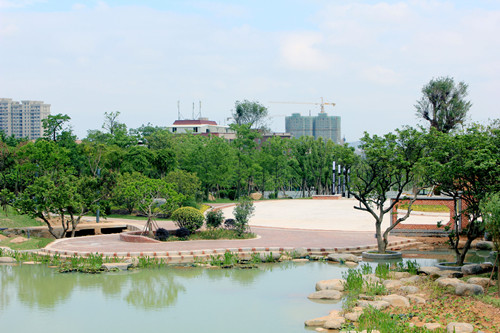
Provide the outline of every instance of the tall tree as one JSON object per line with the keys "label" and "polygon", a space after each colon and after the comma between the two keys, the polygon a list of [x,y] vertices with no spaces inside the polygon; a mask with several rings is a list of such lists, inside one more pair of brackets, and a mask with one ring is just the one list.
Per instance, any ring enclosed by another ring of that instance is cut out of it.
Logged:
{"label": "tall tree", "polygon": [[42,120],[42,125],[44,129],[44,136],[48,139],[53,141],[57,141],[59,135],[65,130],[64,125],[71,119],[68,115],[58,114],[56,115],[50,115],[45,119]]}
{"label": "tall tree", "polygon": [[232,114],[234,120],[237,125],[248,125],[249,128],[258,129],[266,129],[266,117],[268,116],[268,112],[267,108],[258,102],[251,102],[247,100],[242,101],[236,101],[234,110]]}
{"label": "tall tree", "polygon": [[[373,216],[375,223],[378,252],[385,253],[388,242],[388,236],[391,230],[409,217],[412,205],[416,198],[418,191],[416,187],[417,181],[417,168],[424,149],[422,134],[414,129],[409,128],[399,131],[395,134],[389,133],[381,137],[376,135],[370,136],[367,132],[362,139],[361,147],[364,156],[359,157],[355,163],[349,167],[351,172],[351,180],[348,184],[349,190],[356,199],[360,202],[360,206],[354,206],[354,208],[367,212]],[[405,197],[402,192],[409,189],[413,186],[413,194],[406,214],[382,232],[382,224],[385,215],[391,212],[394,206]],[[389,191],[396,191],[392,198],[392,203],[388,205]]]}
{"label": "tall tree", "polygon": [[[500,160],[499,129],[491,126],[486,128],[478,125],[474,125],[463,132],[452,135],[440,133],[432,133],[428,137],[427,146],[431,148],[425,160],[424,169],[429,182],[433,185],[442,193],[454,199],[454,219],[452,225],[447,227],[449,240],[455,252],[457,265],[462,265],[473,240],[482,235],[484,228],[482,221],[481,201],[485,199],[488,193],[500,192],[500,170],[499,166]],[[458,247],[461,233],[466,233],[467,239],[462,249]],[[462,221],[468,220],[467,228],[462,229]]]}
{"label": "tall tree", "polygon": [[433,79],[426,85],[422,89],[423,96],[415,106],[417,112],[417,116],[429,122],[431,127],[446,134],[452,130],[457,129],[458,125],[463,124],[466,118],[467,113],[472,105],[470,101],[466,101],[467,91],[468,86],[463,82],[455,83],[453,78],[447,77],[440,77],[442,78]]}

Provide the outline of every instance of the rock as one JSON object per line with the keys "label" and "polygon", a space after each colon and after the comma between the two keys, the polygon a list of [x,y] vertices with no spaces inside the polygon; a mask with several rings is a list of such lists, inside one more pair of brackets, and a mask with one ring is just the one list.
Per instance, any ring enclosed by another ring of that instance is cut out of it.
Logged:
{"label": "rock", "polygon": [[442,328],[442,325],[438,323],[425,323],[423,326],[427,329],[431,331],[435,331],[434,330]]}
{"label": "rock", "polygon": [[493,286],[495,283],[489,279],[488,278],[484,278],[474,277],[467,280],[467,283],[479,285],[485,288],[489,285]]}
{"label": "rock", "polygon": [[431,275],[436,274],[440,271],[440,269],[436,267],[431,266],[429,267],[420,267],[420,269],[416,272],[419,274]]}
{"label": "rock", "polygon": [[482,268],[483,272],[488,273],[492,271],[494,266],[493,265],[491,262],[487,262],[480,264],[481,268]]}
{"label": "rock", "polygon": [[132,266],[132,263],[123,262],[125,263],[103,263],[101,267],[107,271],[111,271],[115,270],[124,271],[128,270],[128,268]]}
{"label": "rock", "polygon": [[14,239],[10,240],[10,243],[17,244],[23,243],[27,241],[28,241],[28,239],[18,236],[20,237],[12,238]]}
{"label": "rock", "polygon": [[401,282],[406,283],[415,283],[421,280],[422,279],[421,276],[415,275],[412,276],[407,278],[404,278],[400,279]]}
{"label": "rock", "polygon": [[5,235],[0,234],[0,241],[2,241],[8,238],[9,237],[3,236]]}
{"label": "rock", "polygon": [[349,261],[358,263],[360,260],[358,256],[348,253],[333,253],[328,255],[327,259],[331,261],[338,262],[345,262]]}
{"label": "rock", "polygon": [[346,318],[338,316],[340,317],[334,317],[325,322],[325,323],[323,326],[324,328],[329,329],[333,329],[337,330],[340,329],[345,322],[345,319]]}
{"label": "rock", "polygon": [[309,262],[309,259],[302,258],[304,259],[294,259],[291,261],[296,262]]}
{"label": "rock", "polygon": [[368,275],[364,275],[363,278],[366,282],[371,283],[381,282],[381,279],[376,276],[374,275],[376,274],[366,274]]}
{"label": "rock", "polygon": [[262,198],[262,194],[258,192],[255,192],[250,194],[250,198],[253,200],[260,200]]}
{"label": "rock", "polygon": [[281,262],[285,261],[289,261],[292,260],[292,257],[286,255],[282,255],[279,260]]}
{"label": "rock", "polygon": [[208,201],[214,201],[217,199],[211,194],[209,194],[208,197]]}
{"label": "rock", "polygon": [[448,333],[466,333],[473,332],[473,325],[467,323],[451,322],[453,323],[449,323],[446,327],[446,329]]}
{"label": "rock", "polygon": [[402,285],[402,283],[398,280],[386,280],[382,282],[384,286],[388,289],[396,289],[401,287]]}
{"label": "rock", "polygon": [[352,312],[346,313],[344,316],[344,318],[353,322],[357,322],[359,319],[359,318],[363,312],[363,309],[360,307],[355,307]]}
{"label": "rock", "polygon": [[403,286],[399,288],[399,290],[405,293],[410,294],[414,294],[419,292],[419,288],[415,286]]}
{"label": "rock", "polygon": [[313,319],[305,321],[305,326],[311,327],[312,326],[322,326],[329,320],[334,318],[339,317],[339,311],[335,310],[332,310],[329,314],[329,315]]}
{"label": "rock", "polygon": [[12,263],[16,263],[16,260],[14,258],[10,257],[0,257],[0,263],[8,263],[8,264]]}
{"label": "rock", "polygon": [[406,272],[391,272],[390,275],[393,279],[398,280],[405,278],[409,278],[411,275],[410,273]]}
{"label": "rock", "polygon": [[41,264],[40,262],[28,261],[26,262],[21,263],[24,265],[32,265]]}
{"label": "rock", "polygon": [[358,263],[350,261],[346,261],[344,264],[348,267],[350,268],[357,267],[358,265]]}
{"label": "rock", "polygon": [[310,294],[308,297],[310,299],[320,299],[333,300],[337,300],[341,298],[342,297],[342,293],[340,291],[336,290],[321,290]]}
{"label": "rock", "polygon": [[420,304],[426,304],[426,300],[422,297],[417,295],[410,294],[412,295],[407,295],[407,297],[410,301],[411,303]]}
{"label": "rock", "polygon": [[463,284],[458,284],[455,288],[455,293],[460,296],[467,295],[479,295],[484,294],[484,290],[482,286],[475,284],[465,283],[461,283]]}
{"label": "rock", "polygon": [[317,282],[315,287],[316,291],[325,290],[331,290],[344,291],[344,287],[345,281],[344,279],[331,279],[329,280],[322,280]]}
{"label": "rock", "polygon": [[293,256],[296,258],[303,258],[309,255],[308,251],[304,248],[300,247],[302,248],[296,248],[293,252]]}
{"label": "rock", "polygon": [[371,306],[378,310],[382,310],[390,306],[390,303],[386,301],[383,300],[379,301],[375,301],[359,300],[358,302],[358,306],[363,308]]}
{"label": "rock", "polygon": [[313,261],[317,261],[324,260],[325,258],[324,256],[318,255],[310,255],[309,258],[309,260]]}
{"label": "rock", "polygon": [[315,331],[320,332],[325,332],[329,330],[326,329],[321,327],[317,327],[315,330]]}
{"label": "rock", "polygon": [[465,284],[465,282],[456,278],[450,278],[442,277],[440,278],[439,278],[435,281],[439,284],[438,285],[444,288],[451,286],[455,289],[458,284]]}
{"label": "rock", "polygon": [[393,307],[410,307],[409,299],[405,297],[400,295],[394,294],[390,295],[384,296],[383,295],[382,300],[387,302]]}
{"label": "rock", "polygon": [[489,241],[478,241],[476,244],[476,249],[479,250],[488,250],[490,251],[494,249],[494,245],[493,242]]}
{"label": "rock", "polygon": [[461,272],[465,275],[475,275],[485,273],[487,273],[486,267],[483,267],[479,264],[469,264],[461,267]]}

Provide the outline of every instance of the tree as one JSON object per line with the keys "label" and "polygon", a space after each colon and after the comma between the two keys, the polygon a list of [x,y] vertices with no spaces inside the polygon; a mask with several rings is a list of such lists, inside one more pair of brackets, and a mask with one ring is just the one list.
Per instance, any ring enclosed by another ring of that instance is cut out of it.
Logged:
{"label": "tree", "polygon": [[248,197],[242,197],[233,210],[233,214],[236,220],[235,229],[238,235],[240,236],[248,230],[248,225],[249,219],[253,216],[255,209],[252,200]]}
{"label": "tree", "polygon": [[[367,132],[362,139],[361,147],[364,156],[353,159],[356,163],[346,166],[350,169],[351,180],[348,184],[348,188],[352,195],[361,203],[353,208],[371,213],[375,221],[377,243],[379,253],[385,253],[388,242],[389,232],[409,217],[412,205],[418,192],[416,188],[418,163],[422,155],[424,146],[421,133],[410,127],[403,130],[398,130],[397,134],[389,133],[381,137],[376,135],[370,136]],[[391,212],[393,208],[399,201],[408,198],[403,192],[413,187],[413,196],[409,202],[409,206],[405,215],[399,218],[382,233],[382,224],[385,215]],[[395,191],[391,204],[386,204],[389,199],[389,191]]]}
{"label": "tree", "polygon": [[246,182],[247,192],[246,194],[249,195],[251,191],[251,182],[254,170],[254,166],[256,161],[253,157],[255,153],[257,145],[257,140],[261,139],[261,134],[256,131],[251,129],[249,124],[239,125],[232,124],[231,128],[236,131],[236,139],[231,143],[236,149],[237,164],[236,167],[236,186],[237,188],[236,197],[239,198],[241,193],[241,188],[242,182]]}
{"label": "tree", "polygon": [[453,78],[447,77],[440,77],[442,78],[433,79],[426,85],[422,89],[423,96],[415,106],[417,112],[417,116],[429,122],[431,127],[441,132],[446,133],[457,128],[459,124],[463,124],[466,118],[467,113],[472,105],[470,101],[466,101],[467,91],[468,86],[463,82],[459,82],[456,86]]}
{"label": "tree", "polygon": [[491,195],[486,198],[481,203],[481,210],[482,212],[486,230],[491,236],[494,242],[497,253],[496,265],[497,267],[497,280],[498,290],[497,292],[500,297],[500,259],[499,255],[500,251],[500,191]]}
{"label": "tree", "polygon": [[[500,191],[500,171],[498,167],[500,159],[499,128],[492,126],[486,127],[474,125],[460,133],[449,135],[435,131],[430,133],[427,145],[430,149],[424,162],[425,175],[429,183],[435,186],[438,191],[454,199],[454,217],[451,226],[446,226],[450,242],[455,252],[457,265],[463,265],[467,253],[473,240],[483,234],[484,228],[480,203],[486,198],[487,194]],[[462,233],[466,235],[467,239],[462,249],[459,248],[460,237]],[[466,228],[461,228],[464,220],[468,220]]]}
{"label": "tree", "polygon": [[196,174],[192,173],[182,170],[176,170],[168,173],[165,179],[167,183],[173,184],[175,191],[186,196],[187,198],[195,200],[200,192],[201,184],[199,179]]}
{"label": "tree", "polygon": [[248,125],[249,128],[261,129],[265,129],[265,120],[268,115],[268,111],[266,107],[257,102],[251,102],[247,100],[241,101],[236,101],[234,110],[232,116],[234,120],[237,125]]}
{"label": "tree", "polygon": [[42,119],[42,123],[44,130],[44,135],[47,139],[51,139],[53,141],[57,141],[58,137],[64,129],[64,124],[68,122],[71,118],[68,115],[58,114],[56,115],[49,115],[46,119]]}

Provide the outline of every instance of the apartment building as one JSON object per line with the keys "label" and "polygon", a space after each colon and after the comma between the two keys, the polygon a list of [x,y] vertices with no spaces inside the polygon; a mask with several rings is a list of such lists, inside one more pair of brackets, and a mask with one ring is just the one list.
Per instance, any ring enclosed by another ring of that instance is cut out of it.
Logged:
{"label": "apartment building", "polygon": [[0,98],[0,128],[6,135],[10,136],[12,135],[17,138],[21,138],[36,139],[43,136],[44,132],[42,124],[42,120],[47,118],[50,114],[50,104],[46,104],[42,101],[33,101],[25,100],[20,102],[7,98]]}

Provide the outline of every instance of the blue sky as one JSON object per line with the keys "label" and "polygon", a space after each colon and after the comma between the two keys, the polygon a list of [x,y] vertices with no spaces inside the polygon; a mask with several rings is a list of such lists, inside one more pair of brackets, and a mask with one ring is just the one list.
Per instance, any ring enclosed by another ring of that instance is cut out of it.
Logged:
{"label": "blue sky", "polygon": [[342,116],[342,133],[348,141],[356,141],[364,131],[380,135],[405,125],[417,126],[414,104],[421,95],[421,87],[434,77],[449,76],[469,84],[469,97],[473,104],[470,114],[470,121],[486,122],[490,118],[500,118],[496,97],[500,88],[500,1],[322,1],[318,0],[260,1],[74,1],[0,0],[0,96],[20,100],[42,100],[52,105],[52,113],[69,114],[75,134],[84,138],[87,130],[101,128],[104,112],[121,111],[120,119],[133,129],[147,123],[159,126],[170,125],[177,117],[177,101],[180,101],[182,116],[191,117],[193,105],[202,103],[202,115],[224,124],[236,101],[245,99],[258,101],[269,107],[271,129],[284,132],[284,116],[296,111],[304,114],[320,112],[316,105],[268,103],[272,101],[320,102],[321,97],[337,106],[325,108],[328,114]]}

